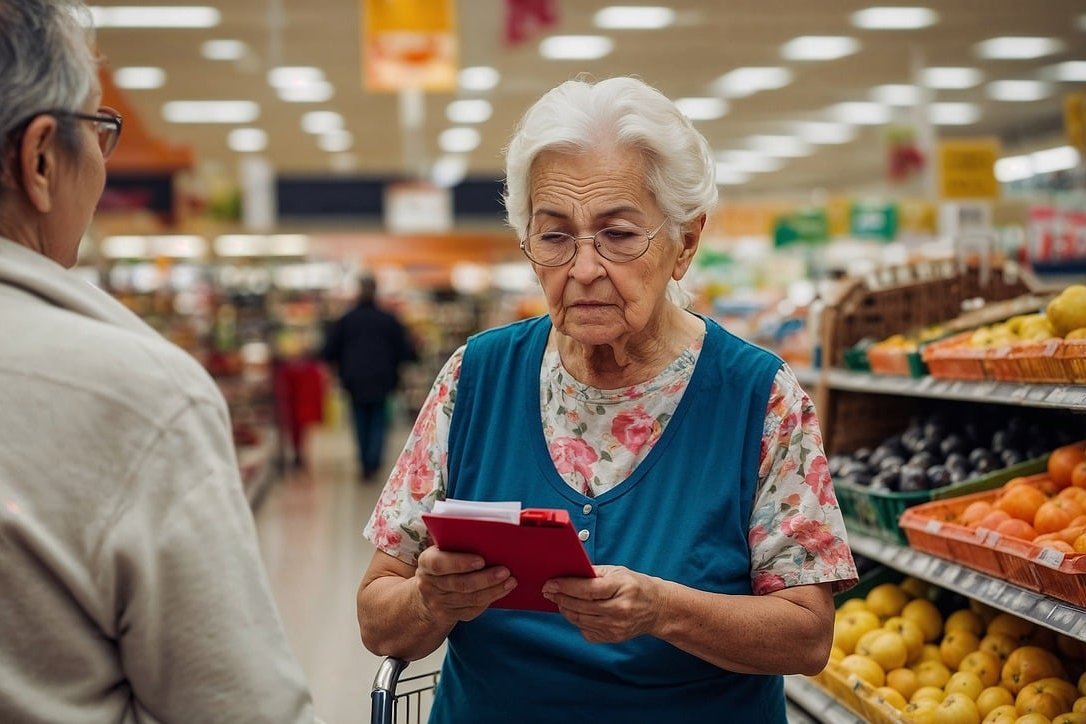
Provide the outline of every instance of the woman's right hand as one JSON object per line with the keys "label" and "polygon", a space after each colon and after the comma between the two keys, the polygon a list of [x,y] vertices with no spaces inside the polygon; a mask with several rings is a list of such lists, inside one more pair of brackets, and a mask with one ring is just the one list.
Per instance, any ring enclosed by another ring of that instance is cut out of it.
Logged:
{"label": "woman's right hand", "polygon": [[485,561],[476,554],[444,552],[432,545],[420,554],[415,574],[418,592],[424,607],[437,622],[450,627],[460,621],[469,621],[477,617],[495,601],[503,597],[516,586],[516,580],[510,577],[510,571],[502,566],[485,567]]}

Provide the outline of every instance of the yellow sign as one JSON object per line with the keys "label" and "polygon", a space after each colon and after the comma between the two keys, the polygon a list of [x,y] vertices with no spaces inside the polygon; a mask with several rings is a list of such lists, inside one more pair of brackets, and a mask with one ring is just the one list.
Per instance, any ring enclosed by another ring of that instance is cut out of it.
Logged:
{"label": "yellow sign", "polygon": [[454,0],[360,0],[362,7],[362,60],[365,89],[376,92],[393,92],[412,88],[435,92],[451,92],[457,88],[457,64],[458,46],[455,20],[456,12]]}
{"label": "yellow sign", "polygon": [[1080,151],[1086,152],[1086,93],[1069,93],[1064,96],[1064,123],[1069,143]]}
{"label": "yellow sign", "polygon": [[944,199],[987,199],[998,198],[1000,194],[1000,186],[995,176],[995,165],[1000,149],[998,138],[979,138],[941,141],[938,148],[939,168],[939,196]]}

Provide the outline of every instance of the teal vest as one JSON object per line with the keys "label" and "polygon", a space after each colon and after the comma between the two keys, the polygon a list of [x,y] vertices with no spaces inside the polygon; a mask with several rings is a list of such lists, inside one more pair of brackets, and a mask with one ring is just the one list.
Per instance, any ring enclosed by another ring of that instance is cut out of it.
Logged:
{"label": "teal vest", "polygon": [[[450,429],[447,497],[478,500],[520,500],[526,506],[567,509],[576,529],[590,533],[584,545],[593,564],[613,564],[702,590],[732,594],[751,594],[748,528],[757,480],[765,412],[772,383],[782,361],[769,353],[739,339],[708,319],[705,342],[688,387],[660,439],[626,481],[594,499],[570,488],[553,467],[541,426],[539,379],[542,359],[551,325],[548,317],[542,317],[484,332],[469,339],[461,370]],[[438,723],[531,722],[633,723],[687,720],[709,722],[785,722],[782,678],[726,672],[655,637],[645,636],[617,644],[590,644],[559,614],[490,609],[473,621],[460,623],[452,630],[430,721]],[[766,646],[788,646],[787,641],[766,641]]]}

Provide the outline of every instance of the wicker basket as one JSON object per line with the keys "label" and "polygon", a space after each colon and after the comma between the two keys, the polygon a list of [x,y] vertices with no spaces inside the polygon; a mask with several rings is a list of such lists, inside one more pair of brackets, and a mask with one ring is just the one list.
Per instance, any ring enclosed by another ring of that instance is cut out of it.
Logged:
{"label": "wicker basket", "polygon": [[932,377],[944,379],[975,380],[983,380],[989,376],[985,364],[988,350],[967,346],[972,332],[964,332],[925,346],[922,352],[922,357]]}

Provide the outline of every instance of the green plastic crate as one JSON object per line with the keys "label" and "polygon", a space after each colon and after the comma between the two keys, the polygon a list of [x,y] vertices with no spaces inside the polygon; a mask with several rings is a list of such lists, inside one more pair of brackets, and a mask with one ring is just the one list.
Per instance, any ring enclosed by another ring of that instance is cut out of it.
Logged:
{"label": "green plastic crate", "polygon": [[906,537],[898,525],[898,519],[907,508],[924,503],[998,488],[1015,477],[1032,475],[1045,471],[1048,459],[1048,455],[995,471],[984,476],[941,488],[911,492],[882,492],[841,482],[835,484],[835,491],[848,530],[870,535],[889,542],[904,545],[908,544]]}

